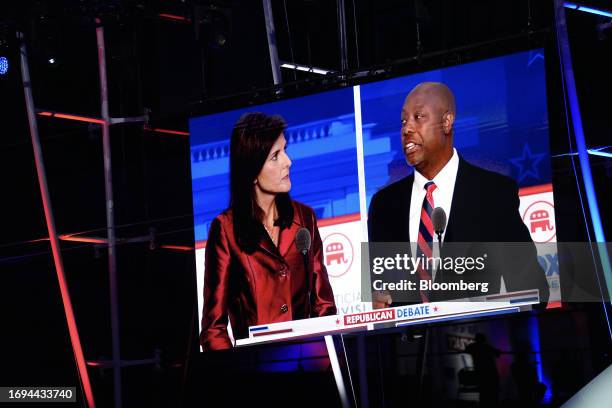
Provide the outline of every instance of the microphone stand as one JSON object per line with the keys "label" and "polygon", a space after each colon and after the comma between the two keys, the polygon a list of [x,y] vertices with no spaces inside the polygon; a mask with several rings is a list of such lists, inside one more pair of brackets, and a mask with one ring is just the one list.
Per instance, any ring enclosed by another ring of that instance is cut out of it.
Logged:
{"label": "microphone stand", "polygon": [[309,269],[308,255],[309,249],[305,249],[301,251],[304,264],[304,268],[306,277],[307,287],[307,302],[306,318],[309,318],[311,314],[312,304],[311,296],[312,288],[312,275]]}
{"label": "microphone stand", "polygon": [[[438,247],[438,253],[440,258],[442,258],[442,235],[444,231],[445,230],[440,230],[435,232],[436,235],[438,239],[437,241]],[[444,282],[444,273],[443,268],[439,268],[442,270],[436,272],[438,273],[440,278],[439,282]]]}
{"label": "microphone stand", "polygon": [[[424,383],[424,376],[427,357],[427,353],[429,337],[429,328],[426,326],[424,330],[423,341],[420,352],[419,383],[419,395],[421,399],[424,397],[423,385]],[[438,239],[438,253],[441,258],[442,243],[442,239],[443,229],[435,232]],[[441,270],[436,272],[441,275],[439,275],[440,279],[439,281],[443,282],[443,271],[441,267]]]}

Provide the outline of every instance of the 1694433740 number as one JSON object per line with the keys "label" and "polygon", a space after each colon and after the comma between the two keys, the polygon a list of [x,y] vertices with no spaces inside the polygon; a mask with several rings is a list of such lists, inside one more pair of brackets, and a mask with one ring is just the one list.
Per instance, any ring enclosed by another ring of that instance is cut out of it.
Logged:
{"label": "1694433740 number", "polygon": [[28,402],[37,401],[60,402],[76,402],[76,387],[0,387],[0,402]]}

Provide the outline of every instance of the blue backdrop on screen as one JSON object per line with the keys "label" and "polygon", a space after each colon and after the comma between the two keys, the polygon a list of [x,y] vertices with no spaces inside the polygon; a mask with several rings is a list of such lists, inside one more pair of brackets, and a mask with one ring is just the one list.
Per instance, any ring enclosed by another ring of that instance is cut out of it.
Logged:
{"label": "blue backdrop on screen", "polygon": [[361,86],[361,97],[367,201],[368,206],[372,195],[382,187],[407,175],[411,170],[405,161],[400,142],[401,110],[406,95],[417,84],[424,81],[436,81],[446,83],[453,91],[456,98],[455,145],[459,153],[471,163],[509,176],[515,179],[521,187],[551,183],[547,105],[546,100],[544,50],[533,50],[506,56],[369,84]]}
{"label": "blue backdrop on screen", "polygon": [[288,125],[285,135],[288,142],[287,152],[292,161],[291,173],[292,189],[290,193],[293,198],[314,208],[319,219],[359,212],[357,165],[353,88],[339,90],[196,118],[190,120],[192,184],[195,220],[195,241],[207,240],[208,229],[212,220],[229,205],[229,139],[233,126],[243,113],[258,111],[270,114],[278,114],[284,117]]}
{"label": "blue backdrop on screen", "polygon": [[[551,183],[551,178],[544,59],[544,50],[533,50],[468,64],[367,84],[360,87],[367,206],[373,194],[384,186],[409,174],[411,170],[405,161],[400,144],[400,115],[405,96],[414,86],[423,81],[438,81],[446,83],[456,95],[455,146],[461,155],[473,164],[513,177],[521,187]],[[233,126],[243,113],[256,111],[282,115],[287,122],[288,153],[293,162],[291,170],[292,197],[313,207],[320,219],[359,212],[355,125],[353,87],[196,118],[190,120],[192,177],[196,241],[206,240],[210,222],[229,204],[229,139]]]}

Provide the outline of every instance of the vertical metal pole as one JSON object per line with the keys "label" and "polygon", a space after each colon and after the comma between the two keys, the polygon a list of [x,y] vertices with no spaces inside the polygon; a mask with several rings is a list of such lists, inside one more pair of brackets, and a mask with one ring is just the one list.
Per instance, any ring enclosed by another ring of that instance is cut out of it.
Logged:
{"label": "vertical metal pole", "polygon": [[96,33],[98,56],[101,102],[101,115],[104,122],[102,126],[103,134],[103,147],[107,228],[109,281],[110,291],[111,323],[112,347],[113,376],[114,380],[114,408],[121,408],[121,368],[118,300],[118,289],[116,267],[116,240],[115,233],[111,151],[110,136],[110,122],[105,54],[104,30],[100,20],[96,18]]}
{"label": "vertical metal pole", "polygon": [[426,326],[424,330],[425,331],[424,335],[422,339],[423,343],[420,351],[420,355],[418,361],[419,361],[417,369],[419,373],[419,395],[422,401],[424,400],[423,395],[424,397],[424,390],[423,390],[426,365],[428,348],[429,338],[429,330]]}
{"label": "vertical metal pole", "polygon": [[275,29],[272,9],[271,0],[263,0],[263,7],[265,19],[267,36],[269,52],[274,84],[277,85],[282,83],[282,79],[277,49],[276,40]]}
{"label": "vertical metal pole", "polygon": [[422,54],[423,49],[421,39],[421,28],[420,23],[424,18],[424,6],[422,0],[416,0],[414,4],[415,8],[415,18],[416,40],[416,53],[418,58],[420,59]]}
{"label": "vertical metal pole", "polygon": [[21,42],[20,47],[20,53],[21,71],[31,138],[33,148],[38,180],[42,198],[46,222],[49,236],[65,314],[67,321],[71,343],[88,407],[95,408],[95,403],[76,323],[64,270],[59,240],[55,225],[51,200],[48,188],[44,163],[40,142],[32,93],[26,47],[21,32],[18,36]]}
{"label": "vertical metal pole", "polygon": [[348,71],[348,48],[347,44],[346,23],[345,8],[345,4],[344,0],[337,0],[337,10],[338,30],[339,42],[341,65],[341,71]]}
{"label": "vertical metal pole", "polygon": [[350,408],[351,405],[342,374],[341,368],[339,362],[339,360],[332,335],[326,335],[324,337],[332,370],[336,383],[338,389],[339,395],[341,402],[343,408]]}
{"label": "vertical metal pole", "polygon": [[[606,245],[606,241],[590,166],[588,150],[586,144],[582,122],[573,69],[566,22],[564,4],[564,0],[555,0],[555,20],[558,44],[563,77],[566,87],[570,113],[582,176],[592,223],[601,261],[607,289],[607,296],[612,296],[612,271],[609,256]],[[612,331],[608,317],[608,327],[612,337]]]}
{"label": "vertical metal pole", "polygon": [[367,366],[366,353],[365,334],[360,332],[357,337],[358,368],[359,378],[360,407],[365,408],[369,408],[368,384],[367,377]]}

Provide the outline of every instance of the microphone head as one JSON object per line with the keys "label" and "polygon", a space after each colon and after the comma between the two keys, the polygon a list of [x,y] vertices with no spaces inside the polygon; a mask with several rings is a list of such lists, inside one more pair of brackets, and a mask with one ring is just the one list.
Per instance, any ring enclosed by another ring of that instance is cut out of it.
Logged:
{"label": "microphone head", "polygon": [[447,220],[447,216],[444,210],[440,207],[434,208],[431,216],[434,232],[437,234],[442,234],[446,227]]}
{"label": "microphone head", "polygon": [[302,227],[298,231],[296,235],[295,242],[297,248],[301,253],[305,255],[310,249],[311,245],[311,235],[307,228]]}

